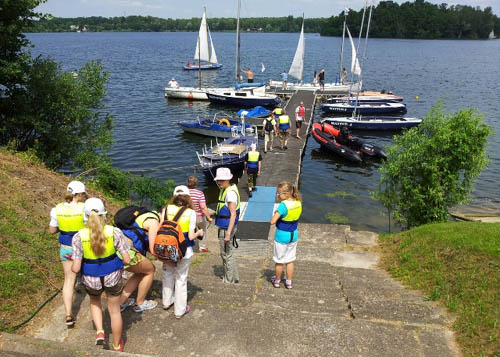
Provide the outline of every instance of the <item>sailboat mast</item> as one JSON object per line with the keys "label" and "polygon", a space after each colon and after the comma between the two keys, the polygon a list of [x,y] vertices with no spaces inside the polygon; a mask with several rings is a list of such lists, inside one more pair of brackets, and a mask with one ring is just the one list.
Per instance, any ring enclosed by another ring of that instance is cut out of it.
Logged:
{"label": "sailboat mast", "polygon": [[[199,86],[200,90],[202,86],[202,79],[201,60],[201,39],[199,35],[198,37],[198,57],[199,75]],[[204,11],[201,22],[202,21],[203,23],[203,18],[206,18],[206,9],[204,6]]]}
{"label": "sailboat mast", "polygon": [[[365,16],[367,8],[368,2],[368,0],[366,0],[363,15],[359,34],[358,43],[358,49],[357,53],[359,53],[359,48],[361,40],[364,23]],[[362,74],[361,72],[358,79],[360,84],[359,88],[357,92],[354,111],[353,112],[353,117],[357,116],[356,115],[356,111],[359,101],[359,95],[361,90],[362,82]],[[366,36],[366,40],[368,37],[368,32],[369,28],[367,25]],[[370,18],[368,22],[368,25],[370,22],[372,13],[370,9]],[[361,64],[362,62],[364,67],[364,62],[362,57],[361,60]],[[372,5],[373,7],[373,2]]]}
{"label": "sailboat mast", "polygon": [[236,55],[235,74],[236,82],[239,83],[240,67],[240,14],[241,0],[238,0],[237,18],[236,33]]}
{"label": "sailboat mast", "polygon": [[342,37],[341,54],[340,60],[339,77],[339,83],[343,82],[342,81],[343,71],[343,61],[344,49],[345,39],[346,23],[346,19],[347,15],[345,9],[344,11],[344,16],[343,33]]}
{"label": "sailboat mast", "polygon": [[[305,52],[305,41],[303,41],[303,45],[302,60],[302,66],[300,74],[300,84],[302,84],[303,80],[303,72]],[[302,31],[302,36],[304,33],[304,28],[305,16],[303,12],[303,19],[301,33]]]}

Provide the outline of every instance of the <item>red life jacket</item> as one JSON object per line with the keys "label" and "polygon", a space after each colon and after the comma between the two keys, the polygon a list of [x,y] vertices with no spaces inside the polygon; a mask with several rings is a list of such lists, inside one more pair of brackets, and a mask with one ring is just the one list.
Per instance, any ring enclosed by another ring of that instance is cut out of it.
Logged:
{"label": "red life jacket", "polygon": [[306,107],[300,106],[299,107],[298,115],[301,117],[305,117],[305,108]]}

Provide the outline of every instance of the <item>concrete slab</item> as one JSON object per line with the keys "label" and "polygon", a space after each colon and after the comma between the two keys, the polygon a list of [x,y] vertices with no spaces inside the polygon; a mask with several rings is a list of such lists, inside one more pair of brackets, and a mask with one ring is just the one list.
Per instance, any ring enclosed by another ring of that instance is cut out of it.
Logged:
{"label": "concrete slab", "polygon": [[379,259],[378,254],[372,252],[364,251],[357,251],[351,250],[347,251],[341,251],[334,255],[333,262],[334,266],[345,267],[363,269],[374,269],[378,263]]}

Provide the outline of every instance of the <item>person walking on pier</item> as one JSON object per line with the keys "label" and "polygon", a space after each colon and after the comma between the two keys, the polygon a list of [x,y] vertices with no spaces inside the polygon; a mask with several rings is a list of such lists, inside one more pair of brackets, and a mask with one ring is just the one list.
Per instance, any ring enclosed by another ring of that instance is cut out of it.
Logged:
{"label": "person walking on pier", "polygon": [[275,264],[275,275],[270,279],[275,288],[279,288],[283,271],[283,266],[286,265],[286,274],[285,287],[292,290],[292,283],[294,272],[294,262],[296,259],[296,250],[298,239],[298,224],[302,211],[302,207],[301,196],[296,187],[285,181],[278,183],[277,192],[278,197],[281,202],[270,221],[271,225],[276,224],[276,228],[274,240],[273,257]]}
{"label": "person walking on pier", "polygon": [[236,185],[231,185],[230,181],[233,176],[229,168],[218,168],[214,179],[220,188],[220,192],[216,212],[216,219],[215,224],[218,228],[218,236],[223,266],[223,283],[239,283],[239,274],[235,255],[233,249],[232,240],[235,240],[235,235],[237,231],[237,225],[239,220],[240,208],[240,197],[238,189]]}
{"label": "person walking on pier", "polygon": [[267,145],[269,141],[269,147],[269,151],[273,151],[274,136],[278,136],[277,126],[277,122],[274,117],[274,115],[272,115],[264,119],[263,124],[262,134],[264,137],[264,153],[267,153]]}
{"label": "person walking on pier", "polygon": [[318,83],[318,76],[317,71],[314,71],[312,84],[314,85],[312,86],[316,86]]}
{"label": "person walking on pier", "polygon": [[324,85],[325,73],[325,69],[322,69],[319,74],[319,78],[320,88],[322,90],[324,90]]}
{"label": "person walking on pier", "polygon": [[288,139],[290,135],[291,130],[290,125],[290,120],[288,115],[283,111],[283,113],[279,118],[279,131],[280,149],[282,150],[286,150],[287,148]]}
{"label": "person walking on pier", "polygon": [[256,191],[256,181],[258,176],[260,176],[261,165],[262,157],[256,149],[256,144],[253,144],[250,146],[251,150],[247,154],[245,158],[244,165],[247,172],[248,180],[248,191],[249,197],[252,197],[252,191]]}
{"label": "person walking on pier", "polygon": [[76,274],[72,272],[72,240],[74,235],[81,229],[85,227],[83,218],[84,202],[87,196],[84,183],[77,181],[71,181],[67,187],[67,191],[64,197],[65,202],[59,204],[51,210],[50,214],[49,233],[54,234],[59,233],[59,241],[60,245],[59,254],[64,273],[64,280],[62,292],[63,302],[66,316],[65,323],[70,329],[76,323],[72,313],[72,307],[74,288],[76,278]]}
{"label": "person walking on pier", "polygon": [[282,83],[282,89],[287,89],[287,82],[288,78],[288,74],[285,70],[281,73],[280,77],[281,75]]}
{"label": "person walking on pier", "polygon": [[250,70],[252,69],[246,69],[248,70],[241,69],[241,72],[245,73],[247,76],[247,82],[249,83],[253,83],[254,81],[254,75],[252,71]]}
{"label": "person walking on pier", "polygon": [[301,139],[299,133],[300,135],[300,130],[303,122],[305,118],[305,114],[306,110],[304,106],[304,102],[302,100],[299,105],[296,109],[295,111],[295,115],[296,135],[297,139]]}
{"label": "person walking on pier", "polygon": [[204,193],[200,190],[196,189],[198,185],[198,179],[194,176],[190,176],[187,181],[187,186],[189,189],[189,193],[196,213],[197,219],[197,228],[202,229],[204,233],[202,238],[199,244],[199,252],[204,253],[208,252],[206,240],[206,231],[207,221],[211,223],[212,219],[209,211],[206,205],[206,201]]}

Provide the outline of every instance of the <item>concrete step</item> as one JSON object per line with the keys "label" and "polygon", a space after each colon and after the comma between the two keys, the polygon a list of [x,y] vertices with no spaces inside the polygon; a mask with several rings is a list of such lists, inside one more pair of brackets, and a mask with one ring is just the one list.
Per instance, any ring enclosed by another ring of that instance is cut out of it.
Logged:
{"label": "concrete step", "polygon": [[[309,298],[293,295],[293,289],[286,292],[289,294],[258,294],[255,303],[261,305],[265,305],[269,308],[278,309],[282,309],[290,311],[295,311],[298,313],[325,313],[345,316],[349,313],[347,304],[345,300],[339,297]],[[285,290],[283,287],[275,290]]]}

